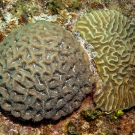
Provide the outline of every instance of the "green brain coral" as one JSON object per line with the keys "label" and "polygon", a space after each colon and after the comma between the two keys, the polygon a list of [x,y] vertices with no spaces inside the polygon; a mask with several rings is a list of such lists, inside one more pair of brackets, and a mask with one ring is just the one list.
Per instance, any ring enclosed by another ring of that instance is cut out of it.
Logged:
{"label": "green brain coral", "polygon": [[79,20],[77,24],[77,29],[80,33],[83,38],[86,38],[87,41],[94,46],[95,50],[97,53],[97,58],[96,56],[95,61],[97,68],[98,72],[103,82],[103,86],[104,86],[103,90],[100,92],[97,91],[94,96],[94,100],[98,107],[99,107],[104,111],[111,111],[130,108],[131,107],[135,105],[135,28],[130,22],[129,18],[126,17],[120,13],[114,10],[96,10],[89,13],[88,13]]}

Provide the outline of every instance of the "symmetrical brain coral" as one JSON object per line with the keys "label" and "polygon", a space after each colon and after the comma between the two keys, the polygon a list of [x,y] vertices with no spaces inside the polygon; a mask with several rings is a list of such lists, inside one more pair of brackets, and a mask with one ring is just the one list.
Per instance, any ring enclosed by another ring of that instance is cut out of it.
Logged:
{"label": "symmetrical brain coral", "polygon": [[86,53],[80,45],[72,36],[72,35],[57,24],[52,23],[43,21],[40,21],[35,23],[24,26],[14,31],[0,43],[0,104],[2,109],[10,112],[13,116],[21,118],[24,120],[32,119],[34,121],[39,121],[43,119],[43,118],[56,120],[70,113],[74,110],[79,107],[83,99],[91,92],[92,88],[92,73],[89,67],[89,61],[88,57]]}
{"label": "symmetrical brain coral", "polygon": [[104,87],[102,91],[98,91],[95,93],[94,100],[98,107],[105,111],[112,111],[120,109],[124,109],[129,108],[135,105],[135,26],[131,25],[129,19],[120,13],[114,10],[96,10],[89,13],[88,13],[79,20],[77,24],[77,29],[80,33],[82,37],[86,38],[87,41],[94,46],[95,50],[97,53],[97,58],[96,56],[95,61],[97,68],[98,72],[103,82]]}

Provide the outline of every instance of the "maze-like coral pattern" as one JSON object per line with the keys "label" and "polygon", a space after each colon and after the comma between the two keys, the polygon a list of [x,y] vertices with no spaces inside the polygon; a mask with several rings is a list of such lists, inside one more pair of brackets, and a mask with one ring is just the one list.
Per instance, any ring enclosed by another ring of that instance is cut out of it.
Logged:
{"label": "maze-like coral pattern", "polygon": [[87,54],[83,50],[78,42],[72,37],[70,33],[65,30],[57,24],[43,21],[36,22],[38,23],[29,24],[18,29],[14,31],[0,43],[0,100],[1,108],[5,110],[10,112],[13,116],[21,118],[25,120],[41,121],[43,118],[56,120],[68,114],[72,113],[75,109],[79,107],[83,99],[91,92],[92,86],[92,73],[89,68],[89,62]]}
{"label": "maze-like coral pattern", "polygon": [[82,37],[86,38],[87,41],[94,46],[95,50],[97,53],[97,58],[96,56],[95,61],[98,71],[98,72],[103,82],[104,90],[95,92],[94,99],[94,100],[97,105],[97,107],[99,107],[104,111],[112,111],[120,109],[124,109],[129,108],[135,105],[135,26],[131,25],[130,23],[130,19],[126,17],[120,13],[114,10],[96,10],[89,13],[88,13],[79,20],[77,24],[77,29],[80,33]]}

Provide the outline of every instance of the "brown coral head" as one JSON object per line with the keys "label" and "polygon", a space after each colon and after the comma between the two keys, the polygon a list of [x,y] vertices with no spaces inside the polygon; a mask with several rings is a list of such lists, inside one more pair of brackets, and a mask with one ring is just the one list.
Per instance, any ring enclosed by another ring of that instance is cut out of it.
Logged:
{"label": "brown coral head", "polygon": [[82,101],[91,91],[92,82],[91,81],[91,76],[92,74],[89,68],[89,62],[87,54],[83,50],[78,42],[74,39],[70,33],[57,24],[43,21],[40,21],[35,23],[31,23],[16,30],[9,34],[0,44],[1,48],[0,49],[0,102],[2,110],[10,111],[13,116],[23,118],[21,119],[28,120],[39,121],[43,119],[43,118],[56,120],[68,114],[72,113],[75,109],[79,107]]}

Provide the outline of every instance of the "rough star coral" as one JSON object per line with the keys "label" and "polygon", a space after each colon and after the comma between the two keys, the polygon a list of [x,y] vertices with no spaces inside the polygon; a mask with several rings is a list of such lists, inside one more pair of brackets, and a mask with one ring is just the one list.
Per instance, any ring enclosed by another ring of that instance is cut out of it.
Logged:
{"label": "rough star coral", "polygon": [[73,38],[71,34],[63,28],[57,24],[43,21],[40,21],[35,23],[31,23],[18,29],[14,31],[0,43],[0,104],[2,109],[10,112],[13,116],[21,118],[25,120],[41,121],[43,118],[56,120],[68,114],[72,113],[75,109],[79,107],[83,99],[91,92],[92,88],[92,73],[89,67],[89,61],[88,57],[86,53],[77,41]]}
{"label": "rough star coral", "polygon": [[94,96],[94,100],[97,105],[97,107],[99,107],[104,111],[112,111],[122,109],[126,109],[131,107],[135,105],[135,26],[131,25],[130,21],[131,20],[120,13],[114,10],[96,10],[89,13],[88,13],[79,20],[77,24],[77,29],[80,33],[83,38],[86,38],[87,41],[94,46],[95,50],[97,53],[97,58],[96,56],[95,61],[97,68],[98,72],[103,82],[104,87],[102,91],[97,91]]}

